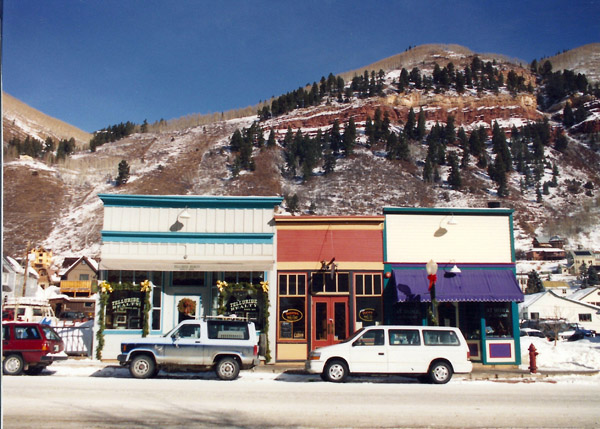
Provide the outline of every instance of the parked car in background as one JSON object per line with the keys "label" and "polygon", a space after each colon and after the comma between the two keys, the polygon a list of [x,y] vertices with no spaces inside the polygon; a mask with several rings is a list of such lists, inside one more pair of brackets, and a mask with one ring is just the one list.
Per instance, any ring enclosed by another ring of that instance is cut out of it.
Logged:
{"label": "parked car in background", "polygon": [[132,376],[138,378],[147,378],[156,376],[161,369],[168,371],[207,370],[215,370],[218,377],[224,380],[232,380],[238,377],[240,369],[249,369],[259,364],[258,349],[258,340],[254,323],[236,318],[215,318],[184,320],[171,331],[161,337],[150,337],[122,342],[118,360],[122,366],[128,366]]}
{"label": "parked car in background", "polygon": [[38,323],[10,322],[2,322],[3,362],[3,374],[8,375],[19,375],[24,372],[30,375],[35,375],[40,373],[49,365],[56,361],[68,359],[64,351],[64,344],[61,338],[50,326]]}
{"label": "parked car in background", "polygon": [[587,337],[596,337],[596,331],[587,329],[578,323],[572,323],[568,325],[568,329],[559,333],[559,337],[560,339],[573,341]]}
{"label": "parked car in background", "polygon": [[29,297],[20,297],[16,298],[9,298],[2,304],[2,321],[9,321],[36,322],[52,325],[56,325],[58,321],[53,310],[47,301]]}
{"label": "parked car in background", "polygon": [[310,373],[319,373],[324,380],[335,382],[343,382],[349,374],[392,374],[415,375],[436,384],[443,384],[449,382],[454,373],[468,373],[472,371],[468,346],[460,330],[452,327],[408,326],[379,325],[363,328],[341,343],[316,349],[310,352],[305,368]]}
{"label": "parked car in background", "polygon": [[546,338],[546,336],[542,331],[538,329],[528,328],[520,328],[520,336],[522,337],[526,336],[542,338]]}

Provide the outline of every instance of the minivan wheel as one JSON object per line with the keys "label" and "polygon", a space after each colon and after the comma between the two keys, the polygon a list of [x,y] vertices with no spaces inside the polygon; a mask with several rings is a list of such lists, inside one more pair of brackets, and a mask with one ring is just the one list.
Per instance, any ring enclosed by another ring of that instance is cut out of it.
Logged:
{"label": "minivan wheel", "polygon": [[16,354],[10,354],[4,359],[3,366],[3,373],[6,375],[20,375],[23,371],[24,367],[24,363],[23,359],[20,355]]}
{"label": "minivan wheel", "polygon": [[432,383],[437,384],[444,384],[449,382],[452,377],[453,373],[451,366],[445,362],[436,362],[431,365],[429,372],[429,378]]}
{"label": "minivan wheel", "polygon": [[143,379],[152,377],[156,374],[155,369],[156,366],[153,358],[148,355],[144,354],[142,355],[138,355],[134,357],[129,367],[130,372],[132,376],[136,378]]}
{"label": "minivan wheel", "polygon": [[326,364],[323,374],[326,379],[331,382],[343,382],[346,378],[348,374],[348,370],[347,366],[343,361],[339,360],[332,360]]}
{"label": "minivan wheel", "polygon": [[217,364],[216,369],[216,373],[219,378],[223,380],[233,380],[237,378],[239,374],[240,368],[239,364],[236,359],[229,357],[225,357],[220,360]]}

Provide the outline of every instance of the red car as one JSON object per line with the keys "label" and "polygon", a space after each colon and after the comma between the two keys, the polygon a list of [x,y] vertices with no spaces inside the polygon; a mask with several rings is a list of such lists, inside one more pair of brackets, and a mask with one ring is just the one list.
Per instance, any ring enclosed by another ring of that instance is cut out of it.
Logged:
{"label": "red car", "polygon": [[10,375],[18,375],[24,372],[30,375],[40,374],[44,368],[58,360],[64,360],[68,358],[64,352],[64,343],[58,334],[49,326],[36,323],[10,322],[2,322],[3,358],[3,374]]}

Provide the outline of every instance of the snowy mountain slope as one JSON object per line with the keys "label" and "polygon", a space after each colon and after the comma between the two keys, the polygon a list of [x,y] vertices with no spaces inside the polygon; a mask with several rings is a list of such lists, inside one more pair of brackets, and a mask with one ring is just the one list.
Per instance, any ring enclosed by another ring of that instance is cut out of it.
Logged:
{"label": "snowy mountain slope", "polygon": [[[600,248],[597,190],[600,185],[599,158],[586,144],[572,138],[567,151],[560,153],[550,147],[545,148],[546,165],[541,182],[552,180],[552,164],[556,163],[560,172],[557,187],[550,188],[540,203],[534,188],[520,192],[521,175],[514,172],[509,174],[509,197],[500,199],[486,170],[476,166],[473,159],[463,173],[463,187],[460,191],[452,190],[447,184],[448,166],[440,166],[441,183],[428,184],[422,180],[422,171],[427,145],[413,142],[410,146],[410,162],[386,160],[385,147],[368,148],[364,125],[368,115],[372,119],[377,108],[389,114],[393,131],[402,131],[410,108],[426,111],[428,129],[445,121],[449,113],[456,117],[456,128],[462,126],[468,131],[497,122],[506,130],[543,118],[545,114],[536,109],[535,96],[524,94],[513,96],[502,88],[496,93],[467,90],[462,95],[451,89],[442,93],[415,91],[399,94],[392,88],[400,73],[397,67],[385,71],[386,96],[352,100],[348,104],[331,99],[320,105],[296,110],[260,123],[266,135],[273,128],[280,142],[289,128],[313,136],[319,128],[325,133],[336,118],[343,124],[352,116],[357,126],[357,145],[353,156],[337,158],[335,172],[325,175],[320,164],[308,181],[282,175],[284,164],[281,143],[275,149],[255,148],[253,154],[256,167],[253,172],[241,171],[239,178],[232,175],[234,157],[229,146],[233,131],[247,128],[259,118],[253,116],[208,124],[176,131],[136,134],[119,141],[100,146],[95,153],[80,151],[63,162],[49,166],[38,161],[12,160],[4,165],[5,183],[4,248],[7,255],[20,255],[28,243],[46,245],[57,255],[82,254],[98,257],[103,207],[97,193],[229,195],[297,195],[300,212],[324,215],[347,215],[380,214],[384,206],[451,207],[486,207],[489,201],[501,201],[502,206],[515,209],[515,239],[518,248],[528,248],[534,234],[544,232],[563,235],[571,245],[580,244]],[[443,66],[450,57],[456,65],[470,62],[473,54],[463,49],[452,50],[448,45],[437,51],[428,45],[426,54],[419,54],[423,74],[431,73],[435,62]],[[119,162],[124,159],[129,163],[131,176],[127,184],[117,188],[114,183]],[[521,73],[529,73],[526,69],[503,58],[484,55],[482,59],[495,59],[500,70],[517,70]],[[411,61],[417,61],[419,47],[410,51]],[[452,144],[447,150],[460,153],[461,147]],[[587,195],[583,185],[589,182],[594,187]],[[561,127],[555,118],[550,118],[551,127]]]}

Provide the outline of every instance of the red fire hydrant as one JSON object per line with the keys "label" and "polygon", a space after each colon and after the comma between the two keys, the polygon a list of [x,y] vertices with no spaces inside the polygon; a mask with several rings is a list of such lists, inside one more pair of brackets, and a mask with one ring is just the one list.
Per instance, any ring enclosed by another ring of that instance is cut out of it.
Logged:
{"label": "red fire hydrant", "polygon": [[529,360],[530,362],[529,369],[531,373],[537,373],[536,357],[538,354],[534,345],[532,343],[528,349],[529,351]]}

